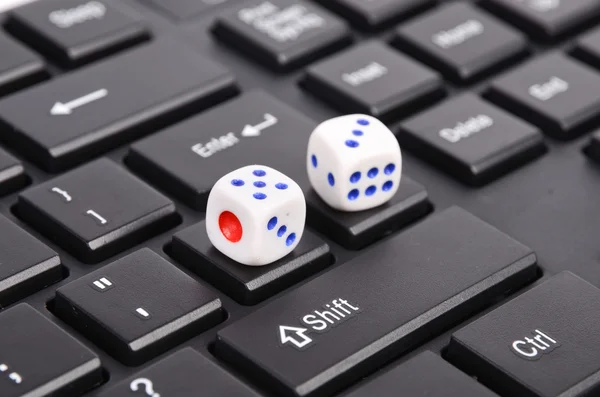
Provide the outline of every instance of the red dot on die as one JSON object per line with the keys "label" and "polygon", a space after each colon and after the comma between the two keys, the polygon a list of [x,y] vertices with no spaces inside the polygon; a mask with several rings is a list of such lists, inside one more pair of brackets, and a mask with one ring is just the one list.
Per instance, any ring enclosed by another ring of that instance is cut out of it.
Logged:
{"label": "red dot on die", "polygon": [[243,233],[243,229],[241,223],[236,215],[229,211],[225,211],[220,214],[219,219],[219,227],[224,237],[231,242],[236,243],[240,241]]}

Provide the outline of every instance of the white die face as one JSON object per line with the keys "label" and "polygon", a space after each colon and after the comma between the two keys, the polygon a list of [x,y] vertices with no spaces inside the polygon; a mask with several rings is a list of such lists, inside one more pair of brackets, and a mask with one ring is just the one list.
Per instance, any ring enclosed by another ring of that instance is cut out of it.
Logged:
{"label": "white die face", "polygon": [[236,170],[221,178],[212,189],[207,202],[206,219],[207,234],[211,242],[220,252],[239,263],[251,266],[263,266],[278,260],[290,253],[298,245],[304,230],[306,215],[306,205],[304,195],[297,183],[277,170],[262,165],[251,165]]}
{"label": "white die face", "polygon": [[309,141],[307,156],[307,171],[312,187],[329,206],[342,211],[359,211],[369,209],[383,204],[391,199],[397,191],[400,183],[402,168],[402,158],[399,145],[393,133],[379,120],[371,116],[355,114],[335,118],[325,121],[314,130]]}

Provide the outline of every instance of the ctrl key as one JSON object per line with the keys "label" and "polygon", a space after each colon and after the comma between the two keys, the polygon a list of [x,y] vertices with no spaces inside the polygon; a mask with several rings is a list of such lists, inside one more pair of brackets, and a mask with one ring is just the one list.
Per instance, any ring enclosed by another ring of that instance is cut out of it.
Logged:
{"label": "ctrl key", "polygon": [[595,395],[600,391],[600,318],[597,314],[600,310],[600,290],[587,282],[569,272],[559,274],[543,284],[522,295],[455,333],[452,338],[447,355],[449,360],[502,395],[530,397],[569,397]]}

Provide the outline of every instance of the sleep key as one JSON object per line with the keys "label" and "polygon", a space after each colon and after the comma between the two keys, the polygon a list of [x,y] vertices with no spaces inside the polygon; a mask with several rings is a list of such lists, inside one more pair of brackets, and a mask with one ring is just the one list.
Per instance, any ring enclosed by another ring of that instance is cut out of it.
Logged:
{"label": "sleep key", "polygon": [[600,310],[600,289],[570,272],[563,272],[458,331],[452,337],[446,357],[466,372],[475,377],[502,396],[552,397],[597,396],[600,389],[600,318],[597,314]]}
{"label": "sleep key", "polygon": [[413,348],[486,305],[507,291],[517,289],[534,279],[537,273],[535,252],[457,206],[430,217],[415,227],[380,244],[375,248],[313,280],[246,317],[219,331],[215,348],[216,355],[279,396],[327,396],[374,371],[393,357]]}

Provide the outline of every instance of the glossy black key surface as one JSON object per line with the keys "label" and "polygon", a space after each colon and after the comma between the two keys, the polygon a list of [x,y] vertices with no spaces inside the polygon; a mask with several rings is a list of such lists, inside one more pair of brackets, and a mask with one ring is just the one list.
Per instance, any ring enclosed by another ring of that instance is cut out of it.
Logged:
{"label": "glossy black key surface", "polygon": [[214,63],[185,43],[163,39],[73,73],[68,74],[0,101],[0,126],[1,138],[17,148],[33,161],[47,170],[57,171],[89,159],[92,155],[178,120],[191,113],[199,111],[237,93],[233,77],[221,66]]}
{"label": "glossy black key surface", "polygon": [[302,86],[318,98],[325,101],[334,107],[346,113],[367,113],[379,118],[387,119],[398,118],[423,104],[428,103],[442,94],[441,78],[437,73],[422,65],[382,43],[373,41],[358,45],[344,52],[335,55],[310,67],[302,81]]}
{"label": "glossy black key surface", "polygon": [[210,291],[148,248],[144,248],[72,282],[58,289],[54,303],[54,310],[57,315],[119,360],[129,365],[137,365],[171,348],[221,321],[223,317],[220,300]]}
{"label": "glossy black key surface", "polygon": [[469,396],[486,397],[498,397],[493,393],[473,379],[452,366],[438,356],[431,352],[424,352],[403,364],[370,381],[343,397],[397,397],[400,390],[402,396],[419,397],[423,396],[430,397],[465,397]]}
{"label": "glossy black key surface", "polygon": [[316,193],[313,189],[309,189],[305,196],[307,201],[308,221],[309,225],[344,247],[351,250],[358,250],[383,237],[414,222],[431,211],[432,206],[429,200],[428,192],[422,185],[403,175],[400,184],[399,190],[390,201],[376,208],[357,212],[346,212],[338,211],[328,206]]}
{"label": "glossy black key surface", "polygon": [[451,3],[411,20],[397,29],[396,34],[396,45],[401,49],[408,52],[457,81],[468,81],[492,70],[496,70],[524,54],[527,47],[526,40],[524,36],[487,13],[479,10],[467,3]]}
{"label": "glossy black key surface", "polygon": [[131,10],[116,4],[109,3],[104,0],[46,0],[36,2],[16,9],[11,13],[7,22],[7,29],[16,36],[39,51],[47,54],[59,63],[72,66],[98,59],[145,40],[149,38],[149,33],[139,17]]}
{"label": "glossy black key surface", "polygon": [[216,181],[233,170],[249,164],[262,164],[275,168],[292,178],[302,186],[308,183],[305,169],[307,140],[317,124],[280,101],[263,92],[251,92],[212,110],[201,114],[132,145],[127,161],[132,168],[153,183],[175,195],[195,209],[204,210],[208,194]]}
{"label": "glossy black key surface", "polygon": [[402,18],[407,17],[424,8],[431,5],[434,2],[430,0],[329,0],[317,0],[320,4],[333,10],[348,19],[354,24],[362,28],[377,28]]}
{"label": "glossy black key surface", "polygon": [[97,262],[134,245],[164,230],[177,222],[174,203],[115,163],[107,159],[100,159],[46,182],[35,186],[20,194],[17,209],[19,216],[82,260],[88,262]]}
{"label": "glossy black key surface", "polygon": [[146,2],[152,5],[161,11],[169,15],[173,18],[179,20],[184,20],[199,16],[203,13],[212,10],[216,7],[229,6],[241,0],[161,0],[146,0]]}
{"label": "glossy black key surface", "polygon": [[256,397],[260,396],[239,380],[191,348],[185,348],[171,355],[148,368],[139,372],[106,391],[99,394],[98,397],[132,397],[133,388],[139,394],[143,396],[150,384],[153,392],[161,396],[188,397],[239,397]]}
{"label": "glossy black key surface", "polygon": [[44,61],[30,50],[7,35],[0,31],[0,95],[4,95],[13,91],[27,86],[42,80],[46,75]]}
{"label": "glossy black key surface", "polygon": [[535,127],[484,101],[472,94],[465,94],[453,98],[404,122],[397,135],[402,147],[412,150],[419,157],[437,166],[442,170],[469,184],[480,185],[504,174],[545,152],[545,146],[541,132]]}
{"label": "glossy black key surface", "polygon": [[600,116],[600,98],[597,94],[600,90],[600,73],[585,65],[558,53],[553,53],[533,60],[493,81],[489,91],[486,95],[489,99],[513,113],[541,127],[543,132],[560,139],[571,139],[582,133],[587,128],[595,124]]}
{"label": "glossy black key surface", "polygon": [[5,397],[69,397],[78,396],[100,384],[103,379],[100,359],[90,350],[27,304],[21,304],[0,313],[0,396]]}
{"label": "glossy black key surface", "polygon": [[483,5],[498,15],[502,16],[506,21],[514,24],[528,33],[545,39],[558,37],[571,31],[586,27],[587,23],[597,19],[600,14],[600,3],[596,0],[484,0]]}
{"label": "glossy black key surface", "polygon": [[545,397],[586,396],[596,395],[600,389],[600,320],[596,314],[600,308],[600,289],[569,272],[563,272],[472,323],[454,334],[448,349],[448,358],[502,395],[530,397]]}
{"label": "glossy black key surface", "polygon": [[0,194],[5,194],[23,186],[27,183],[28,179],[23,166],[21,162],[1,148],[0,149]]}
{"label": "glossy black key surface", "polygon": [[63,276],[61,261],[57,253],[25,231],[4,217],[0,216],[0,265],[0,306],[5,306],[60,280]]}
{"label": "glossy black key surface", "polygon": [[305,231],[299,244],[293,252],[281,259],[269,265],[256,267],[242,265],[230,259],[214,248],[207,235],[205,222],[203,221],[174,235],[170,253],[177,260],[206,280],[214,284],[242,304],[254,304],[275,294],[314,273],[323,269],[333,261],[329,245],[308,230]]}
{"label": "glossy black key surface", "polygon": [[528,248],[460,208],[454,207],[430,217],[411,229],[393,237],[349,262],[339,266],[219,331],[215,351],[217,356],[234,365],[252,379],[282,396],[321,396],[328,395],[373,371],[393,357],[418,345],[470,313],[486,305],[506,291],[518,288],[536,277],[536,255]]}
{"label": "glossy black key surface", "polygon": [[346,23],[331,13],[311,3],[297,0],[253,0],[231,10],[218,18],[213,30],[217,38],[269,68],[279,70],[288,70],[306,64],[319,57],[327,54],[350,43],[350,31]]}

